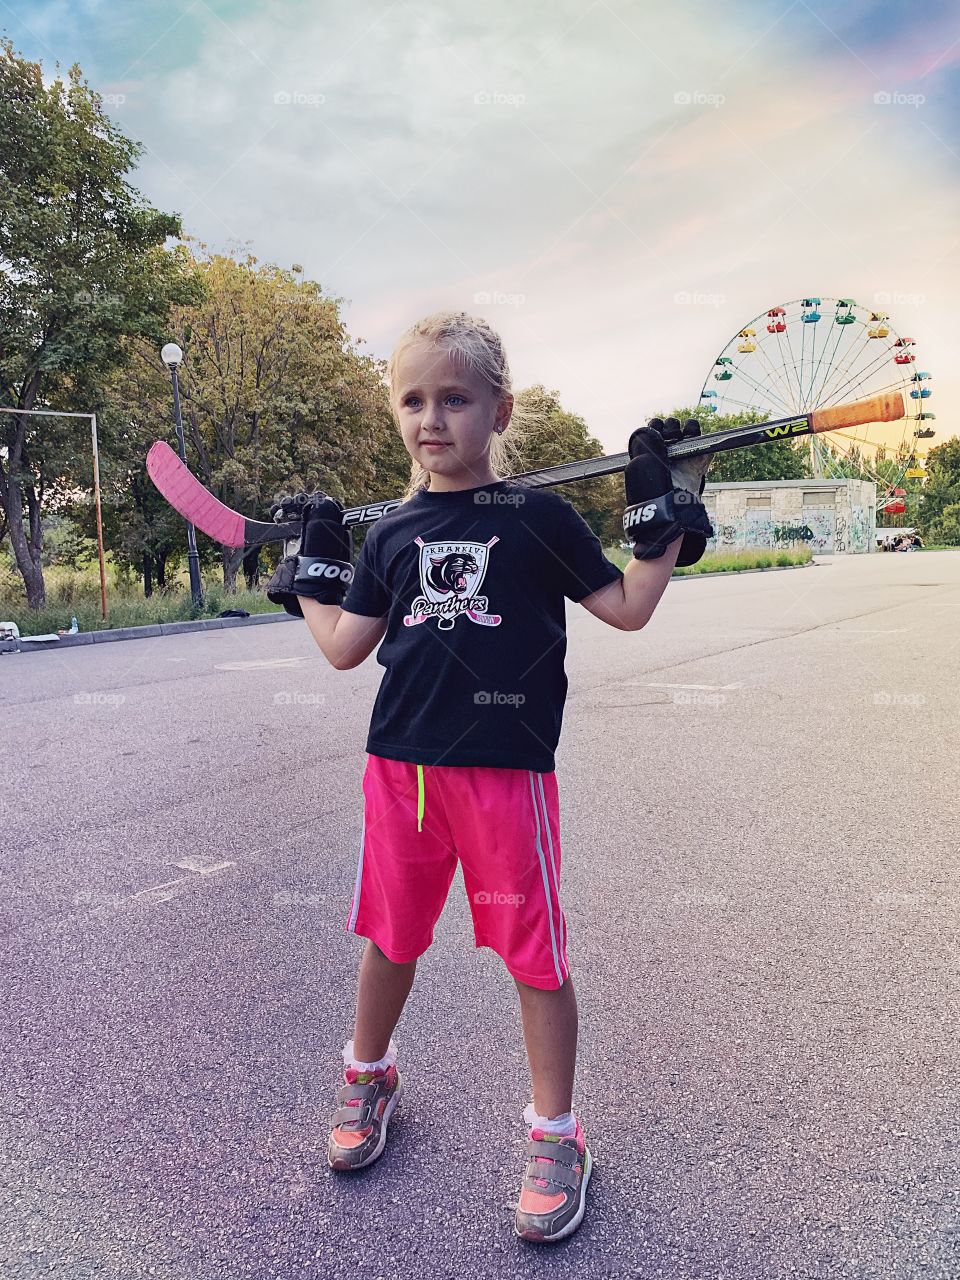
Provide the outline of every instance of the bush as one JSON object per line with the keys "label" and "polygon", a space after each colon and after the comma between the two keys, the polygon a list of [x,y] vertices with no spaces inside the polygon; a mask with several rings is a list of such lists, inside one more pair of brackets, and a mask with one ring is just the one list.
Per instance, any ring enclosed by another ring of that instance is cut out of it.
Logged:
{"label": "bush", "polygon": [[952,504],[945,507],[938,518],[929,528],[928,541],[946,546],[953,546],[960,545],[960,504]]}
{"label": "bush", "polygon": [[[780,567],[807,564],[812,560],[812,554],[808,548],[792,550],[772,550],[756,548],[751,549],[715,552],[708,552],[696,565],[674,569],[674,576],[680,576],[719,572],[735,572],[750,569]],[[616,548],[608,548],[604,554],[622,569],[631,560],[631,552]]]}
{"label": "bush", "polygon": [[70,628],[72,616],[76,616],[81,631],[118,628],[188,620],[196,616],[206,618],[217,617],[225,608],[242,609],[251,614],[279,611],[262,591],[227,593],[219,579],[203,580],[204,604],[200,614],[194,614],[186,571],[163,590],[156,590],[150,599],[145,598],[139,585],[126,582],[108,565],[107,584],[108,621],[101,619],[99,571],[96,565],[81,572],[54,565],[45,574],[47,601],[44,610],[34,611],[27,607],[20,577],[0,565],[0,621],[15,621],[22,635],[35,635]]}

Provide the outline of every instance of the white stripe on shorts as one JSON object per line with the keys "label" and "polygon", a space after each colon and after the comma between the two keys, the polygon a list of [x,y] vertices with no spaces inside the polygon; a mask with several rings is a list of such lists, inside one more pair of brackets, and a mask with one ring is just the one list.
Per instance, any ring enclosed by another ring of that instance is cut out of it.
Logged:
{"label": "white stripe on shorts", "polygon": [[348,931],[354,932],[359,908],[364,854],[365,832],[365,811],[364,811],[361,836],[359,858],[354,891],[353,907],[348,925]]}
{"label": "white stripe on shorts", "polygon": [[558,907],[561,951],[565,944],[565,925],[560,898],[559,881],[554,856],[547,803],[545,797],[542,773],[538,773],[537,777],[542,809],[544,825],[546,829],[550,861],[553,874],[554,891],[556,895]]}
{"label": "white stripe on shorts", "polygon": [[547,908],[548,919],[553,957],[559,984],[563,984],[565,977],[561,970],[554,925],[549,878],[542,844],[541,823],[532,771],[528,771],[528,775],[536,825],[536,848],[540,863]]}

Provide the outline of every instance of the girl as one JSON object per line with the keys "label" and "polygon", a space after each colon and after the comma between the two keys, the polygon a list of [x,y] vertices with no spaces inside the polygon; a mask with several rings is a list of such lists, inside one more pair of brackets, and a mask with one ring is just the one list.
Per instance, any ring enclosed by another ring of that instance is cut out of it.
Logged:
{"label": "girl", "polygon": [[358,1170],[380,1157],[402,1088],[393,1033],[414,979],[417,959],[428,947],[460,859],[477,943],[497,951],[517,985],[534,1097],[522,1114],[530,1132],[516,1218],[518,1235],[542,1243],[573,1233],[582,1220],[592,1159],[573,1102],[578,1010],[566,952],[566,922],[560,903],[559,805],[554,760],[565,696],[565,596],[617,629],[635,631],[649,622],[675,564],[699,560],[711,530],[701,503],[704,463],[671,476],[664,441],[681,435],[679,422],[657,420],[633,434],[624,527],[635,542],[634,560],[623,573],[603,556],[600,543],[570,503],[553,493],[506,481],[508,430],[514,406],[508,364],[499,338],[485,322],[462,313],[439,313],[420,321],[402,336],[388,364],[391,407],[413,466],[404,502],[370,528],[353,573],[352,545],[340,504],[329,498],[304,507],[300,554],[284,559],[267,592],[292,613],[302,614],[324,655],[338,671],[356,667],[381,643],[377,660],[385,669],[366,744],[363,835],[347,930],[364,937],[353,1038],[343,1048],[344,1084],[338,1090],[327,1159],[334,1170]]}

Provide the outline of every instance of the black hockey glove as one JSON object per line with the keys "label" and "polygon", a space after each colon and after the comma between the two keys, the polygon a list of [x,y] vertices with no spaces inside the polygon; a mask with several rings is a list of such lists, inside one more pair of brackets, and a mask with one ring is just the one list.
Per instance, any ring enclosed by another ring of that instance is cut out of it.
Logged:
{"label": "black hockey glove", "polygon": [[352,532],[342,524],[343,504],[320,492],[309,495],[300,494],[272,508],[275,520],[282,521],[301,514],[301,531],[299,541],[285,545],[285,554],[268,584],[266,594],[271,601],[282,605],[286,612],[302,618],[303,614],[298,597],[308,597],[324,604],[341,604],[353,577],[353,557]]}
{"label": "black hockey glove", "polygon": [[623,519],[624,534],[634,542],[634,557],[638,559],[660,558],[671,543],[682,535],[683,539],[677,561],[678,566],[692,565],[701,558],[713,530],[699,496],[703,491],[710,457],[688,458],[671,463],[667,456],[667,444],[700,435],[700,424],[694,419],[689,419],[682,428],[678,418],[654,419],[632,433],[628,446],[631,460],[624,471],[626,503]]}

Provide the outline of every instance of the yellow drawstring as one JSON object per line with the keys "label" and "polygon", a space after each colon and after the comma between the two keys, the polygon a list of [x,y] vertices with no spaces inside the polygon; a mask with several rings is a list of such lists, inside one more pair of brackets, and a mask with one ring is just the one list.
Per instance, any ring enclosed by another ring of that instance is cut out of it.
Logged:
{"label": "yellow drawstring", "polygon": [[423,767],[419,763],[417,766],[418,786],[418,809],[417,813],[418,819],[418,831],[422,831],[422,821],[424,810],[424,798]]}

